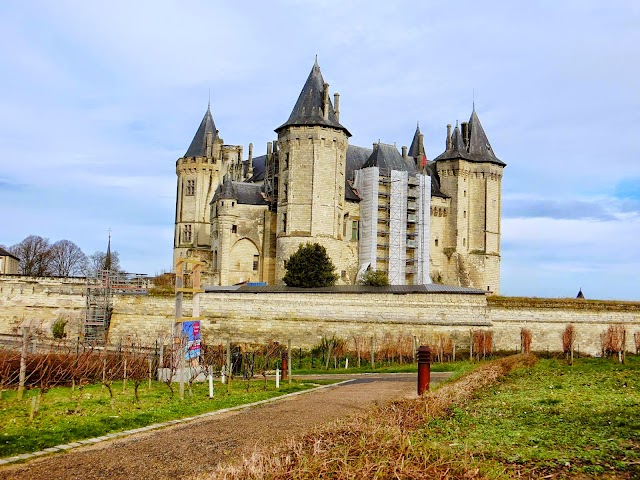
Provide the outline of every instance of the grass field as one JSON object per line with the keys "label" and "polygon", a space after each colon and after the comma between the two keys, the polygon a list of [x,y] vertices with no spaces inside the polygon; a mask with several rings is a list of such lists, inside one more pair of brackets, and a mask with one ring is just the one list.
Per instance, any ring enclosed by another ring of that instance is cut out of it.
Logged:
{"label": "grass field", "polygon": [[377,409],[369,414],[295,440],[288,445],[247,459],[243,465],[221,467],[208,478],[404,478],[481,479],[542,478],[640,478],[640,357],[628,356],[625,366],[608,359],[579,359],[573,367],[558,359],[538,359],[532,355],[518,355],[479,364],[471,371],[418,399],[401,401]]}
{"label": "grass field", "polygon": [[628,356],[626,366],[607,359],[581,359],[572,367],[559,360],[540,360],[533,368],[514,371],[503,381],[479,393],[474,401],[455,407],[448,418],[431,420],[421,429],[417,437],[426,449],[439,449],[445,456],[456,457],[462,455],[477,458],[482,471],[491,476],[508,477],[519,472],[537,477],[552,474],[558,476],[585,475],[597,477],[609,474],[616,477],[640,477],[640,358]]}
{"label": "grass field", "polygon": [[[0,403],[0,458],[27,452],[37,451],[52,446],[103,435],[109,433],[137,428],[160,422],[187,417],[207,412],[254,402],[309,388],[320,383],[333,383],[314,380],[313,384],[294,380],[291,385],[282,381],[280,390],[276,390],[273,380],[266,385],[262,379],[256,379],[248,383],[242,380],[234,380],[229,387],[216,382],[213,400],[208,398],[208,383],[194,383],[191,397],[186,391],[184,400],[180,400],[177,393],[171,398],[167,386],[153,381],[150,390],[146,381],[139,389],[140,401],[136,403],[131,382],[124,393],[122,382],[113,382],[114,399],[110,398],[108,391],[99,385],[89,385],[72,392],[70,387],[57,387],[50,390],[43,396],[37,414],[30,421],[31,403],[38,390],[28,391],[22,401],[17,400],[15,391],[4,391]],[[179,385],[173,385],[176,392]]]}

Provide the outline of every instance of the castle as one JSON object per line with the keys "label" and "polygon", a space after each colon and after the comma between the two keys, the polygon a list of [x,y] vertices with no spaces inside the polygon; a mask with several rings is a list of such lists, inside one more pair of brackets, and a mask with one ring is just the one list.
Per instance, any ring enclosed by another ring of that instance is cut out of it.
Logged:
{"label": "castle", "polygon": [[422,133],[417,127],[409,148],[377,143],[371,148],[349,145],[350,131],[340,123],[340,96],[335,92],[332,101],[316,60],[287,121],[275,129],[277,139],[267,144],[266,155],[254,157],[251,143],[245,160],[242,146],[225,144],[217,130],[209,107],[185,155],[176,161],[177,193],[173,259],[193,255],[206,263],[206,282],[215,285],[231,285],[244,282],[266,282],[270,285],[282,283],[285,262],[301,243],[316,242],[324,246],[336,267],[340,284],[353,284],[364,270],[372,269],[386,272],[392,285],[437,283],[477,288],[497,294],[500,289],[500,248],[501,180],[505,164],[494,154],[474,107],[469,121],[447,127],[445,151],[432,161],[427,160]]}

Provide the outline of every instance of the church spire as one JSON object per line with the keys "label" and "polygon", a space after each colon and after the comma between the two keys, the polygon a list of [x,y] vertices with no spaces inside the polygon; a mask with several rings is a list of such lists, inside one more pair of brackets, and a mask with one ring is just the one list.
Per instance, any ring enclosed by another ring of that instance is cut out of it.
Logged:
{"label": "church spire", "polygon": [[104,266],[104,270],[111,270],[112,265],[111,244],[110,246],[111,240],[111,229],[109,229],[108,244],[107,251],[105,257]]}
{"label": "church spire", "polygon": [[274,131],[278,132],[287,127],[294,126],[326,126],[336,128],[344,131],[347,136],[351,136],[347,129],[339,123],[338,118],[331,102],[328,91],[329,85],[324,82],[316,56],[316,60],[288,120]]}

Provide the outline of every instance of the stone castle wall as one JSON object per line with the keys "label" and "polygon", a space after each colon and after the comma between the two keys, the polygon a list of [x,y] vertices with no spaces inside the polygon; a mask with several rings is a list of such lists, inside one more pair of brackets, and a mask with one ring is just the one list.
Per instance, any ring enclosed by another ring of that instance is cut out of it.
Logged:
{"label": "stone castle wall", "polygon": [[[314,345],[324,336],[335,335],[346,339],[356,336],[381,338],[385,333],[415,335],[423,340],[440,331],[454,335],[460,348],[468,348],[469,332],[474,329],[493,329],[496,350],[516,351],[520,344],[520,328],[532,330],[532,350],[537,351],[561,351],[561,334],[568,323],[573,323],[577,333],[577,350],[596,356],[601,352],[600,335],[612,324],[624,324],[627,331],[627,351],[634,351],[633,334],[640,331],[640,302],[591,301],[587,300],[486,297],[482,295],[426,294],[352,294],[232,293],[216,292],[204,294],[201,301],[202,329],[205,341],[214,342],[230,339],[235,342],[292,341],[293,346],[304,348]],[[28,321],[40,326],[44,333],[49,334],[53,322],[62,316],[71,321],[72,329],[82,318],[85,299],[83,279],[38,278],[9,275],[0,277],[0,333],[15,333],[21,324]],[[175,301],[172,296],[115,295],[110,340],[133,335],[152,340],[169,333],[173,321]],[[190,313],[190,300],[185,302],[185,315]]]}

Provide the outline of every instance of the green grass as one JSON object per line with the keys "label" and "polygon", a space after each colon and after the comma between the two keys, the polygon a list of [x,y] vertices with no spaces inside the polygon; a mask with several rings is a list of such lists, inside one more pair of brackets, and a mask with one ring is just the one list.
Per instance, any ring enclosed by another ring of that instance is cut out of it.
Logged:
{"label": "green grass", "polygon": [[479,393],[475,400],[455,409],[449,418],[431,420],[416,436],[425,448],[432,449],[449,458],[464,457],[477,459],[480,471],[494,478],[511,478],[519,473],[536,477],[551,474],[562,476],[585,475],[590,477],[608,475],[640,478],[640,357],[628,356],[626,366],[607,359],[579,359],[573,367],[560,360],[541,360],[533,368],[514,371],[502,382]]}
{"label": "green grass", "polygon": [[31,452],[57,445],[139,427],[267,399],[293,392],[304,390],[318,384],[333,383],[325,381],[304,382],[293,380],[291,384],[281,381],[281,388],[277,391],[273,381],[268,381],[266,391],[263,379],[255,379],[248,383],[239,379],[233,381],[229,389],[216,381],[214,399],[208,399],[208,383],[194,384],[192,397],[185,386],[185,400],[180,400],[178,394],[178,384],[174,384],[175,396],[171,399],[167,386],[153,381],[150,390],[146,382],[139,388],[140,402],[135,401],[132,382],[128,382],[126,393],[122,392],[122,382],[113,383],[114,399],[110,398],[108,391],[99,385],[90,385],[74,392],[68,387],[55,387],[43,395],[39,410],[32,422],[29,417],[31,402],[38,390],[27,391],[22,401],[17,400],[16,391],[3,391],[0,403],[0,458],[27,452]]}

